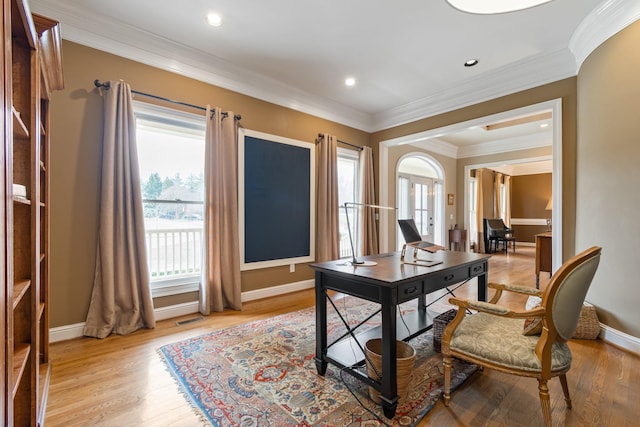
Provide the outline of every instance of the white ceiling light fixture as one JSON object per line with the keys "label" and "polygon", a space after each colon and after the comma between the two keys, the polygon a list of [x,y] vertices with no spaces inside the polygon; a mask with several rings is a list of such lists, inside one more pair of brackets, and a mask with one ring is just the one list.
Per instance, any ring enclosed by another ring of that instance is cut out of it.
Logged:
{"label": "white ceiling light fixture", "polygon": [[207,16],[207,23],[212,26],[216,27],[220,27],[222,24],[222,16],[216,13],[209,13]]}
{"label": "white ceiling light fixture", "polygon": [[525,9],[540,5],[552,1],[550,0],[446,0],[451,6],[461,11],[476,14],[497,14],[516,11]]}
{"label": "white ceiling light fixture", "polygon": [[349,87],[355,86],[356,82],[355,78],[351,77],[349,77],[345,79],[345,85]]}
{"label": "white ceiling light fixture", "polygon": [[479,61],[476,59],[470,59],[466,61],[465,60],[464,65],[466,67],[472,67],[478,64]]}

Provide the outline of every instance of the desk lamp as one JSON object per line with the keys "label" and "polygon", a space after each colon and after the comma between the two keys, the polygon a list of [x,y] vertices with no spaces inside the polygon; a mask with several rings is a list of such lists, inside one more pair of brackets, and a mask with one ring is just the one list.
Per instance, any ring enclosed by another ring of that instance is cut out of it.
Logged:
{"label": "desk lamp", "polygon": [[351,265],[355,267],[368,267],[377,265],[377,262],[373,261],[365,260],[358,261],[356,257],[355,252],[350,225],[348,211],[348,205],[356,206],[360,206],[374,208],[391,210],[395,210],[396,208],[384,206],[370,204],[366,204],[351,202],[345,202],[343,205],[347,221],[348,232],[352,251],[352,256]]}

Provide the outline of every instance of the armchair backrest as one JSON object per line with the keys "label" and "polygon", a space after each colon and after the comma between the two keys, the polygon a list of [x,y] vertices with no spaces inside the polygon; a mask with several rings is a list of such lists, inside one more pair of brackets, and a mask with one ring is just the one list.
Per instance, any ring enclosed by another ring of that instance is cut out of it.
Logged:
{"label": "armchair backrest", "polygon": [[584,251],[565,262],[562,266],[553,276],[544,293],[542,304],[548,311],[547,321],[552,320],[550,327],[555,329],[560,339],[564,341],[569,340],[573,335],[576,329],[580,313],[587,293],[598,266],[602,249],[595,246]]}
{"label": "armchair backrest", "polygon": [[496,219],[486,219],[486,225],[487,229],[488,237],[502,236],[507,233],[511,231],[511,229],[507,227],[502,219],[498,218]]}

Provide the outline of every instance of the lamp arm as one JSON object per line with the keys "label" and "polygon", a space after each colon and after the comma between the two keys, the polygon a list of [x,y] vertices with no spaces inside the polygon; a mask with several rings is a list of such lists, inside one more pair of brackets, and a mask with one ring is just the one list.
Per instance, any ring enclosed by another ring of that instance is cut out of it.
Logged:
{"label": "lamp arm", "polygon": [[368,207],[380,209],[395,210],[396,208],[385,206],[370,204],[351,202],[344,202],[343,207],[345,212],[347,223],[348,231],[352,253],[352,265],[360,265],[365,264],[365,261],[358,261],[355,254],[355,250],[350,224],[347,206],[350,205]]}
{"label": "lamp arm", "polygon": [[356,203],[351,203],[345,202],[343,205],[345,213],[347,223],[348,231],[352,253],[352,264],[359,264],[359,262],[358,262],[355,254],[355,250],[352,237],[352,233],[350,228],[350,224],[347,206],[349,204],[354,204]]}

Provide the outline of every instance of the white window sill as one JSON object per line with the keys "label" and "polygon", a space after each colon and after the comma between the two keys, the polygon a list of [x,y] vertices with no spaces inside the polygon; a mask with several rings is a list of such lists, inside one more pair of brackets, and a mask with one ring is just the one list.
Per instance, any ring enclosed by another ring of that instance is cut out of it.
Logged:
{"label": "white window sill", "polygon": [[189,277],[184,277],[158,281],[152,281],[150,285],[152,294],[152,298],[164,297],[174,295],[199,291],[200,285],[200,276],[193,276]]}

